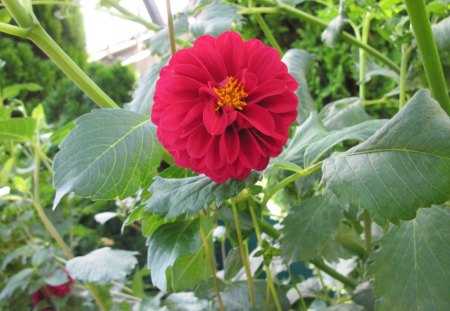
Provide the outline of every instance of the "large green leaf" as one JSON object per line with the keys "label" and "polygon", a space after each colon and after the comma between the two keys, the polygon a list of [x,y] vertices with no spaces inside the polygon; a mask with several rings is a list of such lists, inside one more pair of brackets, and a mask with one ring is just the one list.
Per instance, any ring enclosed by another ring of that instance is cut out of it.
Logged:
{"label": "large green leaf", "polygon": [[124,281],[126,277],[134,268],[137,263],[137,259],[134,257],[139,253],[123,250],[112,249],[108,247],[104,247],[93,251],[86,255],[73,258],[66,263],[66,267],[71,276],[76,279],[79,280],[91,282],[96,282],[104,284],[108,283],[112,280]]}
{"label": "large green leaf", "polygon": [[[169,291],[175,288],[178,290],[192,287],[205,276],[204,270],[208,267],[206,260],[203,255],[201,238],[199,232],[201,224],[205,231],[209,233],[208,226],[206,220],[197,219],[193,221],[179,221],[160,226],[149,238],[147,243],[148,247],[148,264],[153,284],[163,291]],[[185,280],[179,284],[173,284],[180,281],[182,276],[193,277],[193,280]],[[195,271],[199,271],[199,275],[195,276]]]}
{"label": "large green leaf", "polygon": [[340,130],[336,130],[331,132],[319,140],[310,144],[305,151],[304,160],[304,164],[306,167],[315,163],[319,160],[335,146],[346,140],[355,140],[361,142],[367,140],[371,136],[386,123],[386,120],[370,120]]}
{"label": "large green leaf", "polygon": [[400,112],[365,142],[343,153],[335,155],[323,162],[323,182],[334,192],[344,206],[353,205],[368,210],[378,224],[384,224],[388,220],[395,221],[414,218],[418,208],[445,202],[450,196],[450,119],[435,100],[431,98],[428,91],[420,90]]}
{"label": "large green leaf", "polygon": [[6,141],[10,140],[17,141],[32,141],[36,125],[36,120],[32,118],[11,118],[13,119],[0,120],[0,141]]}
{"label": "large green leaf", "polygon": [[0,293],[0,301],[8,298],[12,296],[16,290],[24,291],[31,281],[34,274],[34,270],[31,268],[25,268],[10,278],[8,280],[5,286]]}
{"label": "large green leaf", "polygon": [[283,55],[282,61],[287,65],[289,73],[294,76],[299,85],[296,91],[296,94],[299,100],[297,121],[301,124],[308,118],[311,112],[317,110],[316,106],[308,90],[306,78],[313,64],[314,56],[306,51],[299,49],[290,49]]}
{"label": "large green leaf", "polygon": [[371,118],[364,110],[359,99],[355,97],[351,97],[332,102],[328,104],[320,111],[320,115],[326,128],[330,130],[342,129],[371,119]]}
{"label": "large green leaf", "polygon": [[17,97],[20,93],[22,91],[28,91],[33,92],[42,90],[41,86],[35,83],[24,83],[20,84],[17,84],[11,85],[4,87],[0,93],[0,104],[5,99],[13,98]]}
{"label": "large green leaf", "polygon": [[104,199],[125,198],[136,192],[140,186],[145,187],[149,182],[153,172],[160,162],[162,155],[162,150],[155,136],[155,128],[147,117],[122,109],[102,109],[94,111],[83,116],[76,121],[76,126],[60,145],[60,150],[56,156],[53,167],[54,171],[54,185],[57,190],[54,205],[54,209],[65,194],[72,191],[79,196],[95,199]]}
{"label": "large green leaf", "polygon": [[239,29],[242,24],[242,16],[238,14],[238,10],[237,6],[219,0],[215,0],[204,8],[196,17],[189,19],[190,27],[190,31],[197,37],[206,34],[217,36],[224,32],[232,29],[233,25],[236,25]]}
{"label": "large green leaf", "polygon": [[434,25],[432,29],[440,55],[441,61],[446,64],[450,64],[450,38],[449,34],[450,28],[450,17],[447,17],[438,23]]}
{"label": "large green leaf", "polygon": [[155,91],[156,83],[158,79],[161,68],[167,64],[167,58],[164,58],[158,63],[151,65],[145,75],[140,78],[137,89],[134,92],[133,96],[133,100],[124,107],[129,110],[140,114],[149,117],[153,106],[153,96]]}
{"label": "large green leaf", "polygon": [[376,302],[376,310],[416,311],[429,310],[448,310],[450,297],[450,210],[438,207],[433,207],[419,210],[416,219],[407,222],[403,222],[398,226],[393,227],[380,242],[381,248],[373,257],[373,265],[369,271],[375,278],[375,295],[379,298]]}
{"label": "large green leaf", "polygon": [[175,261],[173,266],[171,270],[172,274],[172,289],[175,291],[179,291],[192,289],[196,285],[202,280],[206,280],[211,276],[211,271],[207,261],[205,253],[203,248],[200,248],[196,253],[192,254],[186,254],[180,257]]}
{"label": "large green leaf", "polygon": [[181,179],[167,179],[158,177],[157,176],[150,189],[152,196],[146,204],[146,210],[156,213],[163,214],[167,214],[167,218],[172,218],[183,214],[190,215],[194,214],[207,206],[215,200],[219,204],[230,198],[235,196],[245,188],[255,183],[258,178],[258,173],[252,172],[246,180],[242,181],[231,179],[225,183],[219,184],[212,182],[209,178],[204,175],[200,175]]}
{"label": "large green leaf", "polygon": [[342,210],[333,194],[329,193],[312,197],[302,202],[300,205],[291,207],[288,215],[283,222],[284,226],[282,230],[281,245],[281,250],[284,260],[289,263],[299,260],[308,260],[317,257],[327,242],[334,238],[341,222],[343,218],[343,214]]}

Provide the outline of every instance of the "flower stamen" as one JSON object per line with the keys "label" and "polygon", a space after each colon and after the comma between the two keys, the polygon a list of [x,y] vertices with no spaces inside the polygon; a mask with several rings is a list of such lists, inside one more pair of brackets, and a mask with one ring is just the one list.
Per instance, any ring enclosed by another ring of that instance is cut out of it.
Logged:
{"label": "flower stamen", "polygon": [[242,111],[244,106],[247,104],[242,99],[246,98],[248,95],[244,90],[244,85],[242,81],[238,81],[238,79],[234,77],[227,77],[225,87],[214,87],[213,89],[219,97],[217,104],[216,111],[225,106],[230,108],[235,109]]}

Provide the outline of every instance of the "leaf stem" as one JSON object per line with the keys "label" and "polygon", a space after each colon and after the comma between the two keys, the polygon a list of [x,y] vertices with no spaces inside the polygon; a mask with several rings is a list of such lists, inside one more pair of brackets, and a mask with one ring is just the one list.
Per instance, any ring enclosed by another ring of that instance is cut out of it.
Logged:
{"label": "leaf stem", "polygon": [[211,252],[207,238],[203,228],[201,224],[200,225],[200,235],[203,245],[208,262],[209,265],[211,270],[211,274],[213,279],[214,287],[219,306],[219,311],[225,311],[220,291],[220,287],[219,282],[217,278],[217,273],[214,261]]}
{"label": "leaf stem", "polygon": [[291,175],[283,180],[269,191],[264,194],[264,198],[262,204],[265,206],[270,199],[272,197],[280,190],[285,187],[289,184],[302,177],[310,175],[312,173],[318,169],[322,167],[322,163],[320,162],[306,169],[301,172],[295,173]]}
{"label": "leaf stem", "polygon": [[248,255],[244,247],[242,235],[240,227],[240,223],[236,204],[234,200],[231,200],[231,204],[233,213],[235,226],[238,239],[239,247],[240,252],[242,261],[244,265],[244,269],[246,274],[248,286],[250,300],[252,308],[256,308],[256,299],[255,295],[253,281],[250,266],[248,259]]}
{"label": "leaf stem", "polygon": [[283,52],[280,46],[263,18],[260,14],[255,14],[256,21],[257,21],[261,29],[269,42],[272,46],[273,47],[277,49],[281,56],[282,54],[283,56]]}
{"label": "leaf stem", "polygon": [[78,66],[58,45],[39,24],[35,24],[30,30],[28,38],[36,44],[61,70],[101,108],[119,108],[119,106],[90,79]]}
{"label": "leaf stem", "polygon": [[364,233],[365,245],[367,253],[370,254],[371,252],[371,242],[372,238],[371,223],[371,218],[369,212],[366,210],[363,215],[364,227]]}
{"label": "leaf stem", "polygon": [[134,14],[125,8],[120,5],[118,1],[110,0],[103,0],[101,5],[108,5],[112,7],[122,14],[123,14],[123,18],[139,23],[144,26],[150,30],[156,31],[160,29],[158,25],[151,23],[139,16]]}
{"label": "leaf stem", "polygon": [[400,84],[399,105],[399,111],[406,103],[406,88],[408,64],[409,60],[412,50],[413,49],[406,44],[403,44],[402,47],[401,67],[400,78]]}
{"label": "leaf stem", "polygon": [[[275,4],[284,12],[297,17],[309,23],[325,29],[328,25],[326,22],[312,15],[298,9],[281,1],[263,0],[258,1],[265,4]],[[366,52],[385,64],[390,68],[399,74],[401,68],[386,56],[378,51],[372,47],[368,45],[363,43],[353,36],[348,33],[343,31],[340,36],[345,40],[350,43],[356,46],[365,50]]]}
{"label": "leaf stem", "polygon": [[0,21],[0,32],[19,37],[26,38],[29,32],[29,28],[25,28],[19,27],[5,23],[1,23]]}
{"label": "leaf stem", "polygon": [[[365,83],[366,69],[366,61],[367,57],[366,53],[364,49],[360,48],[359,51],[359,96],[362,103],[365,100],[366,96],[366,87]],[[368,40],[368,36],[370,27],[370,14],[366,13],[363,18],[362,27],[361,41],[363,44],[367,44]]]}
{"label": "leaf stem", "polygon": [[426,5],[424,0],[405,0],[406,7],[415,36],[419,50],[426,76],[434,98],[438,101],[443,109],[450,115],[450,100],[442,67],[434,37],[426,9]]}
{"label": "leaf stem", "polygon": [[[283,310],[282,309],[276,289],[273,282],[270,267],[270,263],[268,264],[267,265],[265,260],[263,260],[264,262],[265,269],[268,285],[275,303],[276,309],[279,311]],[[252,199],[250,197],[249,204],[249,208],[252,220],[259,246],[262,251],[263,247],[263,241],[259,224],[254,208],[254,203]]]}
{"label": "leaf stem", "polygon": [[166,0],[166,5],[168,21],[168,29],[170,44],[172,56],[176,51],[175,38],[173,16],[172,14],[170,0]]}

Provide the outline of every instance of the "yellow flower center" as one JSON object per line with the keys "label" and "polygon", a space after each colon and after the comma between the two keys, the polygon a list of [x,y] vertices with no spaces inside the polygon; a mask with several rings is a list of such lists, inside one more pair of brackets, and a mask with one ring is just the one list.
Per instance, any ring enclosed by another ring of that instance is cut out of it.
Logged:
{"label": "yellow flower center", "polygon": [[216,93],[219,97],[217,104],[216,111],[225,106],[230,108],[239,110],[243,110],[243,107],[247,105],[242,99],[246,98],[248,95],[244,90],[244,86],[243,82],[239,82],[235,77],[227,77],[226,84],[225,82],[225,87],[215,87],[213,88]]}

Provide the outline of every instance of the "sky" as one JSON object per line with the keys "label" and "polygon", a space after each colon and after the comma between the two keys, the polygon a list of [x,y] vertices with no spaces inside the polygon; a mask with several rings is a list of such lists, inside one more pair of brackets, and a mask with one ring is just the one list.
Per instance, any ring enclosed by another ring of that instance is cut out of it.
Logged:
{"label": "sky", "polygon": [[[86,46],[87,52],[91,55],[106,48],[110,45],[129,39],[135,35],[144,33],[147,29],[140,24],[107,14],[96,9],[98,1],[88,0],[81,0],[82,10],[84,17],[84,21],[86,36]],[[150,21],[149,15],[142,0],[122,0],[121,5],[130,11]],[[187,4],[189,0],[171,0],[172,14],[182,11]],[[162,17],[166,22],[167,18],[166,8],[164,0],[154,0],[160,11]]]}

